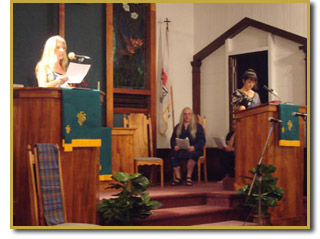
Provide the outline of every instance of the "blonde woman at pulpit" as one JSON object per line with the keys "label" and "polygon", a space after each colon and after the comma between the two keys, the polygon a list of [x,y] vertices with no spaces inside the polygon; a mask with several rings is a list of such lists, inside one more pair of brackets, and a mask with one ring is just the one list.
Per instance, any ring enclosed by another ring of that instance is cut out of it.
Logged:
{"label": "blonde woman at pulpit", "polygon": [[68,64],[68,60],[66,52],[67,46],[66,41],[62,37],[57,35],[51,37],[46,41],[41,59],[36,65],[35,72],[39,87],[70,87],[66,82],[68,81],[68,77],[65,76]]}

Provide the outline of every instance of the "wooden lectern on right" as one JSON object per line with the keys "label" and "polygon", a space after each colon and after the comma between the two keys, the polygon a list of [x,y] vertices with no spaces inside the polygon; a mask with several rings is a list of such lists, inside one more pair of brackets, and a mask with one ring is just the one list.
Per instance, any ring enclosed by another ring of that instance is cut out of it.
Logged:
{"label": "wooden lectern on right", "polygon": [[[271,217],[271,223],[275,226],[304,226],[306,223],[303,211],[303,191],[304,169],[304,120],[299,116],[299,129],[300,147],[289,147],[279,146],[279,124],[276,123],[266,150],[262,163],[268,165],[272,164],[277,168],[274,176],[278,178],[278,182],[277,186],[282,187],[284,191],[283,199],[279,203],[279,205],[270,209]],[[236,150],[235,173],[235,188],[238,189],[245,184],[251,182],[240,176],[252,176],[248,171],[258,164],[260,158],[272,123],[268,121],[269,117],[279,118],[279,109],[278,105],[268,103],[260,106],[236,113],[235,116],[236,122]],[[300,106],[299,113],[306,113],[306,106]]]}

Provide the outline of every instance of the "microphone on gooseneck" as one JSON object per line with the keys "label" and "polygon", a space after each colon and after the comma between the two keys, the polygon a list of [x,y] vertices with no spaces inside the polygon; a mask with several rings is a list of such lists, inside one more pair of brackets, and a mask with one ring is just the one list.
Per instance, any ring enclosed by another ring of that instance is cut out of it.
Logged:
{"label": "microphone on gooseneck", "polygon": [[269,92],[269,93],[278,98],[279,101],[281,101],[281,100],[278,94],[274,89],[270,89],[265,85],[262,87]]}
{"label": "microphone on gooseneck", "polygon": [[296,112],[292,112],[291,116],[292,115],[294,117],[300,116],[303,117],[307,117],[307,114],[303,113]]}
{"label": "microphone on gooseneck", "polygon": [[269,122],[282,123],[282,120],[271,117],[269,117],[268,120]]}
{"label": "microphone on gooseneck", "polygon": [[79,60],[79,62],[83,62],[85,58],[86,59],[91,59],[91,57],[83,55],[78,55],[73,52],[71,52],[68,54],[68,58],[73,61],[74,60]]}
{"label": "microphone on gooseneck", "polygon": [[265,85],[262,87],[268,91],[268,92],[277,97],[279,97],[276,91],[272,89],[270,89]]}

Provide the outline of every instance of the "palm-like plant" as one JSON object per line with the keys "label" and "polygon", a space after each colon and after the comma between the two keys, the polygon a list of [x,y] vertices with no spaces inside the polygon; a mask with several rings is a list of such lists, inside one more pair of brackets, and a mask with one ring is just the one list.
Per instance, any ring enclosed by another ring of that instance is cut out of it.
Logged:
{"label": "palm-like plant", "polygon": [[[252,171],[248,171],[252,174],[258,173],[258,175],[261,175],[261,215],[265,215],[268,214],[268,208],[277,206],[278,202],[283,198],[283,189],[276,186],[278,179],[270,175],[276,171],[276,167],[272,165],[267,166],[263,164],[259,166],[254,167]],[[253,213],[258,215],[259,187],[259,180],[255,180],[252,190],[250,195],[248,196],[249,189],[252,183],[244,185],[242,189],[237,190],[237,192],[245,197],[245,201],[242,205],[250,207],[254,210]],[[253,177],[249,177],[243,176],[243,177],[248,179],[253,180]]]}
{"label": "palm-like plant", "polygon": [[116,172],[112,178],[118,182],[110,184],[109,189],[123,189],[120,193],[115,194],[116,198],[104,199],[98,206],[98,210],[105,225],[132,225],[136,219],[142,219],[147,217],[153,214],[152,210],[160,207],[163,205],[159,202],[154,200],[150,201],[149,193],[146,191],[149,185],[149,180],[145,177],[138,173],[131,175],[127,173],[121,172]]}

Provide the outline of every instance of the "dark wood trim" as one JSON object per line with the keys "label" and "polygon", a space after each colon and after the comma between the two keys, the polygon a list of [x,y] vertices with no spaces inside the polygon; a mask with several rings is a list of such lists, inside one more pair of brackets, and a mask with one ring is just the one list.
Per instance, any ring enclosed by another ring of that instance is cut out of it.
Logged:
{"label": "dark wood trim", "polygon": [[220,47],[225,44],[225,40],[229,38],[232,38],[248,27],[250,26],[265,31],[269,32],[273,34],[284,38],[295,42],[306,46],[307,44],[307,39],[298,35],[289,32],[272,26],[252,19],[246,17],[232,27],[200,51],[196,54],[194,55],[193,59],[197,61],[205,59],[205,58],[211,54]]}
{"label": "dark wood trim", "polygon": [[[304,46],[299,46],[299,49],[303,51],[305,55],[305,59],[304,57],[305,63],[305,79],[308,79],[307,78],[307,64],[308,60],[307,53],[307,45],[302,45]],[[307,100],[308,92],[308,81],[306,80],[305,87],[305,97],[306,95],[305,101],[306,99],[306,104],[308,104]]]}
{"label": "dark wood trim", "polygon": [[150,89],[146,90],[133,89],[123,88],[114,88],[113,92],[116,93],[120,94],[124,94],[141,95],[150,95],[152,94]]}
{"label": "dark wood trim", "polygon": [[200,82],[201,74],[200,70],[202,62],[200,61],[193,61],[191,62],[192,68],[192,75],[193,95],[193,110],[194,114],[198,114],[201,115],[200,108],[201,103],[200,100]]}
{"label": "dark wood trim", "polygon": [[113,71],[113,7],[112,3],[107,3],[106,6],[106,126],[109,127],[113,127],[114,102],[113,95],[114,95],[114,91],[113,84],[114,86]]}
{"label": "dark wood trim", "polygon": [[147,57],[146,61],[148,65],[147,66],[147,77],[150,79],[147,82],[148,89],[151,90],[150,103],[148,108],[150,113],[151,118],[153,145],[154,150],[157,145],[157,136],[156,138],[157,132],[156,127],[157,123],[156,108],[156,55],[156,7],[155,3],[149,3],[147,9],[148,9],[146,17],[147,17],[146,25],[147,29],[147,42],[148,40],[147,49]]}
{"label": "dark wood trim", "polygon": [[63,3],[59,3],[59,35],[64,38],[65,38],[65,4]]}
{"label": "dark wood trim", "polygon": [[114,113],[119,114],[137,113],[142,113],[146,114],[150,113],[148,111],[148,109],[138,108],[115,108],[114,111]]}
{"label": "dark wood trim", "polygon": [[229,56],[228,62],[229,66],[228,65],[229,71],[229,88],[228,93],[229,93],[228,97],[229,119],[229,131],[231,130],[233,114],[233,107],[231,105],[233,89],[232,90],[233,80],[233,67],[234,65],[232,61],[233,61],[232,57]]}

